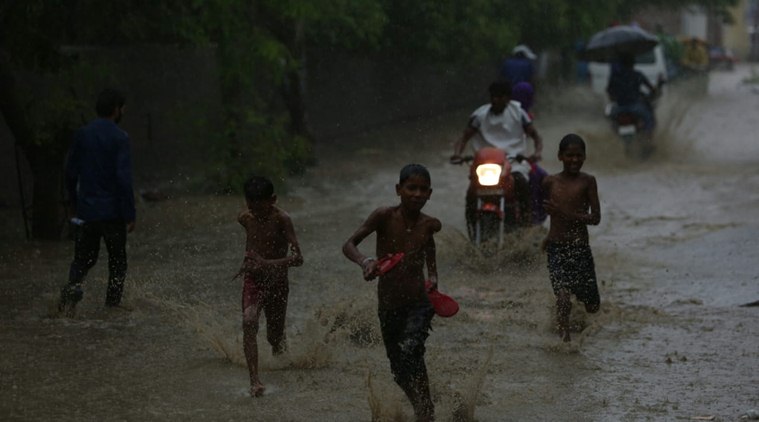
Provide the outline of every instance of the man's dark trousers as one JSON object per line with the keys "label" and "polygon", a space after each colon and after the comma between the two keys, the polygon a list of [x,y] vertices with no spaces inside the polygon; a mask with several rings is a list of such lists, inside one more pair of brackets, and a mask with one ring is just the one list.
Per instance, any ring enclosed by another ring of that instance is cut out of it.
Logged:
{"label": "man's dark trousers", "polygon": [[117,306],[121,302],[127,267],[126,244],[126,223],[122,220],[86,222],[76,232],[75,254],[74,259],[70,267],[69,278],[69,286],[73,287],[82,283],[87,273],[97,262],[100,248],[101,238],[103,239],[108,253],[108,265],[109,275],[105,306]]}

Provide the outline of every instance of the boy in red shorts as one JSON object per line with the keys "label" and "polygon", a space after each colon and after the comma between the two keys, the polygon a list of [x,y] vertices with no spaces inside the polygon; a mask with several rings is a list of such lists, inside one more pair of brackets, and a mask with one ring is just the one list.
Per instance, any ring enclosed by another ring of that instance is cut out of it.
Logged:
{"label": "boy in red shorts", "polygon": [[276,199],[272,182],[264,177],[253,177],[244,183],[244,190],[247,208],[238,217],[238,221],[246,230],[246,249],[243,265],[244,283],[242,295],[243,325],[243,337],[244,351],[250,375],[250,396],[255,397],[262,395],[265,389],[259,378],[258,371],[258,354],[257,337],[260,315],[263,310],[267,321],[267,340],[271,344],[273,354],[277,355],[286,351],[285,320],[289,288],[288,267],[302,265],[303,260],[290,216],[283,210],[275,205]]}
{"label": "boy in red shorts", "polygon": [[[424,268],[427,267],[427,277],[432,284],[433,289],[437,287],[437,276],[434,234],[442,229],[440,220],[420,212],[432,194],[430,174],[426,168],[418,164],[409,164],[402,169],[396,191],[400,199],[400,205],[377,208],[344,244],[343,251],[346,257],[360,266],[365,280],[371,280],[379,276],[378,290],[378,312],[383,340],[394,379],[412,403],[417,421],[434,421],[434,407],[430,396],[428,376],[424,359],[425,345],[434,311],[425,290]],[[359,251],[358,246],[370,233],[376,233],[376,255],[383,256],[393,253],[404,253],[403,258],[393,269],[382,274],[375,258],[366,256]]]}

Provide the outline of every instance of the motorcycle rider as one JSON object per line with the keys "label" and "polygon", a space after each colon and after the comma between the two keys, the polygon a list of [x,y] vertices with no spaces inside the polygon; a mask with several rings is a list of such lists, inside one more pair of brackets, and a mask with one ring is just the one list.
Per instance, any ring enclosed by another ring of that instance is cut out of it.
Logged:
{"label": "motorcycle rider", "polygon": [[[641,72],[634,69],[635,57],[631,54],[621,54],[619,58],[618,66],[612,66],[612,72],[607,87],[607,93],[611,101],[617,103],[611,113],[611,117],[615,118],[619,113],[631,113],[640,117],[643,122],[643,133],[650,140],[655,124],[653,110],[650,102],[647,98],[652,98],[657,95],[657,90]],[[641,86],[645,86],[649,91],[648,97],[641,90]]]}
{"label": "motorcycle rider", "polygon": [[[459,139],[455,142],[453,155],[449,158],[451,163],[460,164],[463,160],[461,155],[468,141],[475,137],[472,145],[475,151],[485,147],[495,147],[505,152],[509,160],[514,181],[515,191],[520,210],[520,224],[526,226],[531,225],[531,196],[528,181],[531,168],[530,163],[541,160],[543,144],[542,139],[533,125],[530,117],[517,101],[511,101],[511,83],[507,81],[495,81],[489,87],[490,103],[477,108],[471,115],[467,125]],[[466,201],[466,217],[468,226],[474,219],[476,199],[468,190]],[[533,139],[535,152],[527,157],[527,136]]]}
{"label": "motorcycle rider", "polygon": [[681,60],[681,64],[685,70],[695,73],[704,72],[708,70],[709,60],[709,56],[705,46],[697,37],[693,37],[685,44],[685,48]]}
{"label": "motorcycle rider", "polygon": [[693,36],[686,44],[681,60],[681,65],[683,72],[683,76],[690,78],[693,82],[693,88],[691,92],[698,95],[703,95],[707,92],[708,86],[708,76],[709,58],[705,43]]}

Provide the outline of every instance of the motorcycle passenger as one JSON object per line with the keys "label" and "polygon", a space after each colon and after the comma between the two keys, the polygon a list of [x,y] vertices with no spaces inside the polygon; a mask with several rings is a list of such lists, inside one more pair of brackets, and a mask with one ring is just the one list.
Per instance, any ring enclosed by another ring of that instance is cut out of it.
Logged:
{"label": "motorcycle passenger", "polygon": [[533,104],[534,94],[534,90],[532,84],[523,81],[515,84],[512,87],[512,93],[511,98],[516,101],[520,103],[521,107],[525,110],[530,118],[534,120],[534,117],[530,110]]}
{"label": "motorcycle passenger", "polygon": [[[531,193],[532,223],[536,225],[542,224],[547,217],[543,204],[542,180],[549,174],[535,162],[531,161],[531,170],[529,174],[529,184]],[[520,82],[512,85],[512,100],[519,102],[521,106],[532,120],[536,119],[530,110],[533,103],[534,90],[532,86],[529,82]]]}
{"label": "motorcycle passenger", "polygon": [[616,107],[612,110],[611,117],[615,118],[619,113],[631,113],[640,117],[643,122],[643,131],[646,137],[651,138],[655,124],[654,115],[651,105],[646,96],[641,90],[641,86],[648,88],[649,96],[656,96],[656,89],[641,72],[634,69],[635,57],[629,53],[619,56],[619,66],[612,66],[612,72],[607,87],[607,93],[611,101],[616,102]]}
{"label": "motorcycle passenger", "polygon": [[[528,181],[531,168],[530,161],[536,162],[541,159],[543,144],[542,139],[533,125],[530,117],[517,101],[511,101],[511,84],[506,81],[496,81],[489,86],[490,102],[476,109],[471,115],[461,137],[455,142],[453,154],[450,158],[451,163],[457,164],[462,162],[462,154],[468,141],[474,137],[473,146],[475,151],[485,147],[495,147],[505,152],[509,160],[514,178],[515,192],[520,210],[520,224],[526,226],[531,225],[531,196]],[[474,220],[476,204],[476,198],[468,191],[466,201],[466,214],[467,224],[471,225]],[[534,140],[534,151],[532,155],[527,156],[527,135]],[[518,161],[518,157],[524,158]]]}
{"label": "motorcycle passenger", "polygon": [[507,80],[514,84],[521,82],[527,82],[534,85],[534,67],[533,62],[537,57],[530,48],[523,44],[519,44],[512,51],[512,55],[506,59],[503,63],[500,71],[500,75],[503,80]]}

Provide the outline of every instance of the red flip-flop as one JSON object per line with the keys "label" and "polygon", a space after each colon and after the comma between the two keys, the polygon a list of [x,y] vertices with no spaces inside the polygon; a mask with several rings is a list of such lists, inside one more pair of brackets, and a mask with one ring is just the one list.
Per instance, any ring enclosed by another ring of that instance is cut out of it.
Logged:
{"label": "red flip-flop", "polygon": [[378,275],[383,275],[388,272],[398,264],[403,258],[405,254],[403,252],[399,252],[394,254],[389,254],[379,259],[378,258],[376,270]]}
{"label": "red flip-flop", "polygon": [[[429,299],[435,310],[436,314],[442,317],[450,317],[455,315],[459,309],[458,303],[452,298],[436,289],[432,289],[432,283],[428,279],[425,283],[425,289]],[[403,258],[405,254],[402,251],[394,254],[388,254],[378,260],[376,270],[378,275],[383,275],[388,272],[398,264]]]}
{"label": "red flip-flop", "polygon": [[459,304],[452,298],[436,289],[432,289],[432,284],[428,279],[425,283],[425,287],[429,299],[434,309],[436,314],[442,317],[452,317],[459,311]]}

